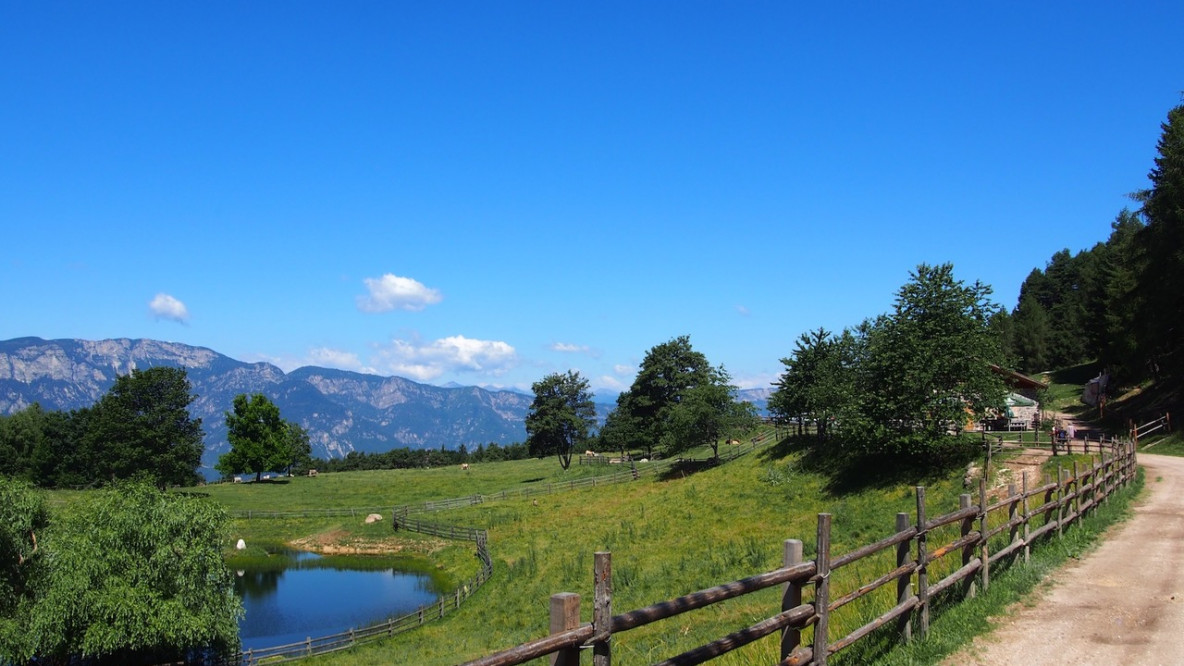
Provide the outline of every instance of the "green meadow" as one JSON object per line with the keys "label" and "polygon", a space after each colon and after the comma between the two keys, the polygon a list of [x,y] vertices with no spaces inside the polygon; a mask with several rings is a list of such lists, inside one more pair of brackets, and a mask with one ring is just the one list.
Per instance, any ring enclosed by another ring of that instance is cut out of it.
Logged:
{"label": "green meadow", "polygon": [[[915,483],[925,485],[929,517],[956,510],[962,492],[962,468],[927,478],[878,479],[876,470],[863,470],[864,487],[834,489],[830,477],[807,468],[801,453],[790,441],[765,447],[728,463],[696,472],[644,476],[638,481],[497,501],[426,515],[427,520],[488,529],[495,577],[452,615],[401,635],[309,661],[316,664],[457,663],[544,636],[548,630],[548,597],[562,591],[582,595],[582,619],[590,621],[593,555],[599,550],[613,553],[613,611],[619,613],[779,567],[785,538],[802,539],[806,558],[814,556],[817,513],[833,514],[832,556],[839,555],[893,533],[896,512],[916,513]],[[615,466],[576,466],[564,473],[554,459],[478,464],[466,471],[459,468],[339,473],[269,484],[228,484],[203,488],[210,498],[234,510],[276,511],[319,508],[378,507],[518,488],[592,473],[614,471]],[[255,556],[267,556],[256,547],[272,548],[310,538],[332,544],[374,543],[423,562],[440,575],[459,582],[479,569],[472,545],[393,531],[387,521],[365,527],[361,517],[234,520],[232,539],[245,538]],[[650,663],[711,641],[777,613],[780,592],[772,588],[613,637],[615,663]],[[831,619],[831,637],[843,636],[894,606],[895,586],[840,609]],[[891,551],[836,572],[832,578],[832,599],[872,580],[895,567]],[[778,659],[776,638],[769,637],[716,662],[723,664],[772,663]],[[881,658],[896,640],[887,634],[882,639],[864,641],[840,655],[845,663],[864,663]],[[956,555],[931,568],[931,581],[960,565]],[[930,535],[930,544],[946,543],[958,537],[956,525]]]}

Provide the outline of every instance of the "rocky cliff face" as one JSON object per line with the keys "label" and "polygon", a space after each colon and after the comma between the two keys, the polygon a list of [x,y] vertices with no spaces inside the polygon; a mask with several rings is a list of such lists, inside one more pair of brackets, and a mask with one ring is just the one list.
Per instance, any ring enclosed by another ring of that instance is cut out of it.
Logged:
{"label": "rocky cliff face", "polygon": [[264,393],[279,406],[284,418],[298,422],[309,431],[315,457],[342,457],[352,450],[377,452],[399,447],[434,448],[494,442],[505,444],[525,439],[524,421],[532,398],[511,391],[493,392],[474,387],[444,388],[420,384],[399,377],[383,377],[315,367],[300,368],[288,374],[267,363],[243,363],[204,348],[153,340],[43,340],[36,337],[0,341],[0,414],[14,413],[36,402],[51,410],[70,410],[92,405],[113,385],[117,375],[160,365],[185,368],[196,399],[190,407],[194,417],[201,417],[206,434],[204,464],[212,464],[228,447],[223,417],[238,393]]}

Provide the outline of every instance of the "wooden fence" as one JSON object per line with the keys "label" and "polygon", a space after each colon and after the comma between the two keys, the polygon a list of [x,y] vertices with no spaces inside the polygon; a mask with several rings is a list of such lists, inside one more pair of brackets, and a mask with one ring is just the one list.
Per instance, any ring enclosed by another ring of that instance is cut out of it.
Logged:
{"label": "wooden fence", "polygon": [[[659,663],[666,665],[698,664],[780,631],[780,652],[783,665],[826,664],[828,658],[882,628],[892,625],[903,641],[911,638],[914,626],[922,637],[928,634],[930,610],[936,599],[952,600],[947,593],[961,591],[963,597],[975,595],[976,586],[989,587],[991,566],[1019,560],[1026,563],[1031,547],[1042,539],[1061,533],[1135,477],[1134,443],[1111,442],[1100,460],[1086,469],[1059,470],[1057,478],[1031,488],[1025,475],[1020,490],[1011,484],[1004,496],[990,503],[985,479],[980,480],[977,505],[968,494],[961,497],[959,509],[930,519],[923,486],[916,489],[916,515],[897,514],[894,534],[837,557],[831,556],[831,514],[818,514],[815,560],[802,561],[803,542],[791,538],[784,543],[784,567],[613,616],[611,553],[595,553],[592,622],[580,624],[579,595],[563,592],[550,598],[550,635],[468,663],[472,666],[508,666],[551,655],[553,664],[572,666],[579,663],[581,648],[591,648],[594,666],[610,666],[613,635],[780,584],[783,588],[781,607],[777,613],[753,625]],[[829,629],[832,613],[895,582],[894,605],[878,610],[876,618],[844,636],[832,640]],[[886,551],[894,556],[895,567],[832,600],[832,573]],[[803,646],[800,632],[812,626],[813,643]],[[958,536],[943,542],[937,537],[956,527]],[[806,589],[813,588],[813,601],[802,603]],[[930,573],[949,572],[933,583]],[[949,555],[961,558],[955,562],[941,561]]]}
{"label": "wooden fence", "polygon": [[[643,463],[632,462],[611,473],[566,481],[542,483],[520,488],[485,494],[476,494],[459,497],[428,501],[396,507],[396,511],[405,514],[428,513],[476,505],[492,501],[549,494],[585,488],[596,487],[637,480],[644,476],[661,474],[680,464],[706,461],[711,459],[671,458]],[[386,510],[385,506],[317,509],[304,509],[277,511],[265,510],[239,510],[228,512],[236,519],[264,519],[330,517],[361,517]],[[719,457],[720,462],[727,462],[751,452],[770,441],[773,436],[773,430],[763,430],[748,442],[737,446],[725,446]]]}
{"label": "wooden fence", "polygon": [[995,453],[1004,448],[1033,448],[1053,451],[1054,455],[1064,453],[1071,454],[1075,452],[1087,455],[1096,454],[1100,455],[1104,451],[1112,447],[1112,443],[1104,435],[1098,434],[1091,437],[1088,433],[1084,433],[1072,439],[1057,441],[1052,433],[1047,433],[1047,440],[1040,440],[1040,431],[1033,431],[1034,441],[1028,441],[1023,438],[1025,433],[983,432],[983,443],[992,445]]}
{"label": "wooden fence", "polygon": [[1158,431],[1163,430],[1165,434],[1171,434],[1171,426],[1170,413],[1165,412],[1163,415],[1144,424],[1140,425],[1133,421],[1130,424],[1130,435],[1137,447],[1140,437],[1144,437]]}
{"label": "wooden fence", "polygon": [[[396,511],[406,515],[433,512],[471,506],[493,501],[536,496],[587,488],[592,488],[637,480],[644,476],[662,474],[682,464],[707,462],[714,459],[671,458],[640,464],[635,463],[611,474],[588,477],[566,481],[542,483],[526,487],[487,494],[476,494],[462,497],[429,501],[396,507]],[[719,462],[728,462],[750,453],[769,441],[770,436],[766,433],[764,437],[758,437],[747,443],[730,447],[719,455]]]}

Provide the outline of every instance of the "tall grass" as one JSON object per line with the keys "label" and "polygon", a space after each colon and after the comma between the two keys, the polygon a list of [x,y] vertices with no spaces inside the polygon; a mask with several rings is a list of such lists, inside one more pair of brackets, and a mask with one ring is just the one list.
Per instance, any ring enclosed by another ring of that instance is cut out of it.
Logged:
{"label": "tall grass", "polygon": [[[549,595],[566,590],[583,595],[582,619],[591,620],[592,553],[610,550],[613,558],[613,607],[618,613],[779,567],[785,538],[803,539],[807,558],[813,556],[817,512],[833,513],[833,552],[845,552],[894,532],[895,513],[915,508],[915,493],[909,485],[833,495],[824,476],[800,471],[795,452],[777,455],[754,455],[683,478],[661,481],[651,480],[467,507],[437,514],[434,519],[488,529],[496,577],[452,617],[389,641],[363,646],[346,653],[318,658],[314,663],[355,664],[399,662],[429,664],[454,663],[502,649],[547,634]],[[779,590],[766,590],[613,637],[614,659],[621,663],[651,662],[697,646],[777,613],[780,603]],[[929,501],[943,512],[955,509],[961,473],[928,484]],[[893,567],[871,561],[845,570],[831,582],[845,592]],[[734,665],[776,660],[777,641],[769,638],[716,662]],[[852,604],[835,615],[833,630],[840,636],[863,624],[874,611],[869,602]]]}
{"label": "tall grass", "polygon": [[[495,577],[454,614],[396,638],[309,660],[310,664],[457,663],[543,636],[548,632],[548,600],[556,592],[575,592],[583,595],[582,619],[590,622],[593,552],[612,551],[615,613],[630,610],[779,567],[784,538],[802,539],[807,560],[813,557],[817,513],[833,514],[832,553],[834,557],[893,533],[897,511],[915,516],[915,483],[925,482],[930,517],[957,509],[963,470],[913,479],[894,477],[891,482],[839,492],[829,478],[805,464],[793,446],[771,446],[725,465],[664,481],[645,476],[639,481],[487,503],[434,514],[431,520],[488,529]],[[306,488],[318,498],[302,497],[303,505],[342,506],[374,504],[368,498],[379,495],[392,504],[494,492],[512,484],[545,483],[561,474],[555,460],[487,464],[479,480],[457,469],[363,472],[294,480],[280,491]],[[746,596],[619,635],[613,638],[614,661],[626,664],[656,661],[708,642],[777,613],[781,594],[776,589]],[[420,554],[458,581],[477,571],[471,545],[391,532],[388,522],[366,528],[341,518],[237,521],[236,526],[258,540],[282,542],[310,535],[381,541]],[[832,614],[831,637],[846,635],[895,605],[895,586],[890,585]],[[832,599],[895,568],[894,552],[888,551],[840,570],[832,576]],[[883,659],[924,662],[921,656],[897,657],[894,631],[885,630],[839,655],[836,663],[861,664]],[[260,502],[269,487],[247,488],[241,485],[219,487],[210,494],[239,508],[284,509],[286,500]],[[779,658],[777,640],[771,636],[714,662],[722,664],[773,663]],[[955,553],[930,567],[932,582],[961,565]],[[958,537],[957,524],[932,531],[930,544],[945,544]],[[1009,574],[992,578],[993,591]]]}

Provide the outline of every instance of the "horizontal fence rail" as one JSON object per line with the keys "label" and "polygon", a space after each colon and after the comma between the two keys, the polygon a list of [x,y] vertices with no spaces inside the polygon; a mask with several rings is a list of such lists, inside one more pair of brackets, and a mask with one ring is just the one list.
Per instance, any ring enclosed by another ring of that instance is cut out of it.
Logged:
{"label": "horizontal fence rail", "polygon": [[[617,615],[611,613],[611,553],[597,552],[594,564],[594,609],[592,622],[580,624],[579,594],[562,593],[551,596],[551,635],[469,662],[465,666],[509,666],[551,655],[553,664],[578,665],[581,650],[592,649],[594,666],[610,666],[613,635],[777,585],[783,586],[781,608],[768,618],[658,663],[683,665],[701,663],[770,635],[780,633],[781,664],[825,665],[828,658],[885,627],[893,627],[903,641],[911,639],[914,627],[923,638],[928,634],[931,607],[936,599],[961,600],[989,587],[991,566],[1026,562],[1032,546],[1073,525],[1135,477],[1136,464],[1134,443],[1110,441],[1101,449],[1101,459],[1085,469],[1059,469],[1056,479],[1030,488],[1025,474],[1020,488],[1009,484],[1004,495],[989,504],[986,478],[980,478],[976,504],[968,493],[960,497],[959,509],[928,519],[924,487],[916,487],[917,514],[897,513],[895,531],[887,537],[835,557],[830,553],[831,515],[819,513],[814,560],[802,561],[803,543],[793,538],[785,541],[784,567]],[[896,582],[893,602],[857,629],[833,640],[829,630],[831,614],[858,600],[877,601],[869,595]],[[894,565],[836,599],[831,597],[832,574],[842,577],[844,568],[883,553],[893,555]],[[812,627],[813,643],[803,646],[800,634]],[[812,600],[803,603],[804,591],[812,590]],[[930,583],[930,574],[942,576]]]}
{"label": "horizontal fence rail", "polygon": [[[502,500],[551,494],[573,490],[605,486],[637,480],[646,476],[655,476],[669,472],[681,465],[714,462],[718,459],[709,458],[670,458],[641,463],[634,461],[611,473],[564,481],[541,483],[526,487],[485,494],[476,494],[453,498],[426,501],[397,507],[396,511],[411,514],[443,511]],[[238,519],[267,519],[333,517],[356,517],[384,511],[388,506],[373,506],[355,508],[305,509],[276,511],[262,510],[238,510],[229,512],[232,517]],[[760,433],[748,442],[738,445],[721,445],[718,463],[729,462],[749,453],[766,444],[773,438],[772,432],[767,430]]]}
{"label": "horizontal fence rail", "polygon": [[[410,515],[476,505],[490,501],[602,486],[638,479],[643,474],[654,474],[672,469],[684,459],[670,459],[612,474],[573,480],[569,482],[549,483],[544,487],[525,488],[486,495],[474,495],[394,507],[391,523],[395,531],[404,530],[448,539],[474,541],[482,567],[476,575],[433,603],[422,606],[411,612],[360,628],[289,644],[248,650],[239,654],[232,663],[251,666],[263,663],[277,663],[346,649],[365,641],[393,636],[444,616],[457,609],[492,577],[493,567],[486,530],[421,520]],[[284,511],[245,511],[231,512],[237,518],[266,518],[362,516],[381,511],[386,507],[364,507],[362,508]],[[754,450],[769,441],[772,433],[764,432],[746,444],[734,446],[714,460],[721,462],[731,461]],[[548,646],[555,642],[555,637],[549,637],[542,642]],[[649,623],[652,619],[633,626]]]}
{"label": "horizontal fence rail", "polygon": [[[1158,431],[1163,431],[1166,435],[1172,431],[1171,425],[1170,412],[1163,415],[1144,424],[1140,425],[1132,421],[1130,428],[1130,435],[1137,447],[1140,437],[1145,437]],[[1151,444],[1148,448],[1155,445]]]}

